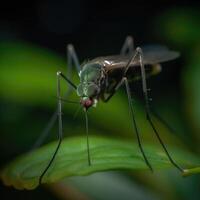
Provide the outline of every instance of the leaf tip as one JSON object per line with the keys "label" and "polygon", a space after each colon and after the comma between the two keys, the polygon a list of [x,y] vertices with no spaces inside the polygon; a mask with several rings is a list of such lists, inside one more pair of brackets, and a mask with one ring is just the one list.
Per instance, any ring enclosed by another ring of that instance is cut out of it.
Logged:
{"label": "leaf tip", "polygon": [[200,173],[200,167],[196,167],[194,168],[188,169],[184,169],[182,175],[184,177],[190,176],[193,175]]}

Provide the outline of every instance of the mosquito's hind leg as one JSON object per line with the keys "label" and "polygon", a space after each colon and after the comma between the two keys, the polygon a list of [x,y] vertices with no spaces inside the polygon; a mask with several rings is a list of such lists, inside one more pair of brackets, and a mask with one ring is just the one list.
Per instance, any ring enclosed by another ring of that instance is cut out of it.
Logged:
{"label": "mosquito's hind leg", "polygon": [[[68,44],[66,48],[67,56],[67,74],[66,76],[70,81],[72,77],[72,71],[73,65],[74,63],[77,73],[80,71],[80,66],[78,58],[76,53],[72,44]],[[57,108],[44,128],[38,139],[36,141],[32,147],[31,150],[33,150],[37,148],[42,145],[43,141],[48,137],[50,132],[54,125],[57,119],[57,112],[58,114]],[[66,93],[65,91],[64,98],[68,98],[66,97],[69,96],[72,90],[72,88],[69,83],[68,91],[67,89]]]}
{"label": "mosquito's hind leg", "polygon": [[121,55],[131,55],[129,54],[133,53],[134,49],[134,41],[132,36],[127,36],[123,45],[120,52]]}
{"label": "mosquito's hind leg", "polygon": [[151,112],[149,104],[148,89],[147,90],[146,77],[145,70],[143,60],[143,54],[142,49],[138,47],[136,50],[136,52],[139,56],[139,60],[141,69],[142,85],[143,92],[145,100],[145,107],[146,115],[147,119],[151,126],[159,142],[162,146],[167,156],[170,161],[176,168],[182,172],[183,172],[183,170],[172,158],[169,153],[160,136],[158,132],[153,123],[151,116]]}

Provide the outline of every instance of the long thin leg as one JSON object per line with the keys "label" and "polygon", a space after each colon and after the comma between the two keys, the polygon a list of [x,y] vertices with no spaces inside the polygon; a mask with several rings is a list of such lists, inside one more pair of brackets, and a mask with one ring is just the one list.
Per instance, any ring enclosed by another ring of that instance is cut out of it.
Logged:
{"label": "long thin leg", "polygon": [[[67,55],[69,56],[70,54],[71,56],[72,57],[76,67],[77,71],[78,71],[82,70],[80,69],[80,65],[78,59],[74,50],[73,45],[68,44],[70,45],[67,46],[68,52],[69,52],[71,53]],[[87,144],[87,148],[88,162],[89,167],[91,164],[90,152],[89,143],[89,138],[88,123],[88,119],[87,110],[85,110],[85,114],[86,126],[86,130]],[[68,56],[68,60],[70,60],[69,58]]]}
{"label": "long thin leg", "polygon": [[131,57],[124,69],[123,75],[122,78],[119,82],[114,88],[112,93],[106,98],[105,97],[104,101],[108,101],[113,95],[121,86],[121,85],[125,83],[127,95],[128,97],[128,102],[130,110],[131,118],[132,116],[133,127],[135,130],[136,135],[139,147],[140,150],[142,154],[146,164],[152,172],[153,170],[153,169],[146,156],[142,146],[141,141],[140,135],[138,130],[134,115],[134,111],[131,99],[130,87],[129,86],[128,81],[126,77],[126,74],[130,66],[130,63],[135,59],[136,59],[138,52],[136,51]]}
{"label": "long thin leg", "polygon": [[[108,102],[110,99],[115,93],[120,86],[121,84],[121,82],[124,76],[125,78],[126,76],[126,74],[129,68],[132,61],[135,60],[138,55],[138,53],[136,50],[135,52],[131,52],[133,53],[130,58],[128,62],[124,68],[124,71],[122,73],[122,77],[121,81],[119,83],[117,83],[115,87],[114,87],[112,92],[106,97],[105,98],[105,94],[102,99],[104,102]],[[126,39],[121,51],[121,54],[124,55],[128,48],[129,50],[131,46],[131,50],[133,46],[133,41],[132,37],[128,36],[127,39]],[[129,53],[131,53],[130,51]]]}
{"label": "long thin leg", "polygon": [[129,54],[133,53],[134,49],[134,42],[133,37],[129,36],[127,36],[123,45],[120,52],[121,55],[131,55]]}
{"label": "long thin leg", "polygon": [[134,115],[134,111],[131,99],[131,94],[129,85],[126,77],[124,76],[119,83],[118,83],[113,91],[114,92],[105,99],[104,100],[105,102],[109,100],[114,93],[115,95],[115,93],[125,82],[127,96],[128,98],[128,102],[130,110],[130,114],[132,119],[133,125],[133,127],[135,130],[136,135],[139,147],[140,150],[142,154],[145,161],[145,162],[151,171],[153,171],[153,169],[146,156],[141,143],[141,140],[139,132],[137,126]]}
{"label": "long thin leg", "polygon": [[72,87],[76,86],[66,77],[60,72],[57,72],[57,91],[58,105],[57,109],[58,121],[58,143],[54,153],[52,157],[47,166],[39,178],[39,184],[42,184],[42,180],[44,176],[53,162],[57,154],[61,144],[62,140],[63,133],[62,118],[62,105],[60,83],[60,79],[62,78],[70,84],[72,83],[73,84]]}
{"label": "long thin leg", "polygon": [[89,138],[88,123],[88,116],[86,108],[84,111],[85,113],[85,118],[86,126],[86,130],[87,144],[87,151],[88,161],[88,165],[91,166],[91,158],[90,153],[89,142]]}
{"label": "long thin leg", "polygon": [[[68,44],[67,47],[67,54],[68,62],[68,66],[72,66],[72,62],[73,62],[76,68],[76,69],[78,73],[81,69],[80,68],[80,63],[78,59],[77,55],[74,49],[74,46],[72,44]],[[70,67],[70,71],[72,68],[73,67]]]}
{"label": "long thin leg", "polygon": [[[68,44],[66,48],[67,56],[67,76],[65,76],[69,79],[67,80],[71,80],[72,75],[72,71],[73,65],[74,63],[74,65],[78,74],[80,70],[80,66],[78,58],[76,53],[72,44]],[[45,127],[40,135],[40,136],[36,141],[32,147],[31,150],[35,149],[42,145],[43,141],[47,138],[49,134],[57,119],[57,115],[58,111],[57,108],[51,117],[48,123]],[[65,92],[64,97],[64,98],[68,98],[66,97],[69,96],[72,91],[72,88],[70,84],[69,85],[68,90]]]}
{"label": "long thin leg", "polygon": [[159,135],[159,134],[155,127],[151,118],[151,113],[149,103],[148,93],[146,81],[146,77],[145,70],[143,62],[143,54],[142,49],[138,47],[136,50],[136,52],[138,52],[140,64],[141,69],[142,83],[142,87],[144,95],[145,101],[145,107],[147,120],[148,120],[156,136],[164,150],[167,156],[170,161],[176,168],[182,172],[183,172],[183,169],[177,164],[176,163],[172,158],[169,153],[160,136]]}
{"label": "long thin leg", "polygon": [[138,130],[137,125],[135,120],[133,107],[131,99],[131,94],[130,89],[127,78],[125,76],[124,81],[126,88],[126,90],[128,98],[128,102],[130,110],[130,113],[132,117],[133,126],[135,130],[136,134],[139,147],[140,150],[142,154],[145,161],[145,162],[151,171],[153,171],[153,169],[146,156],[141,143],[140,135]]}

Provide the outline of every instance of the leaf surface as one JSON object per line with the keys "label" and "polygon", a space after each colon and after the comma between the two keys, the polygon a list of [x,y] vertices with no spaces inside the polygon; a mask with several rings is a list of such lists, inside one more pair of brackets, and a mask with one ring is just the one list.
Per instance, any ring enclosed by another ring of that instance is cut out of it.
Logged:
{"label": "leaf surface", "polygon": [[[95,172],[110,170],[144,170],[148,169],[138,148],[138,144],[124,140],[112,138],[92,136],[90,138],[90,147],[92,164],[90,167],[87,160],[86,137],[73,137],[64,139],[55,160],[43,178],[43,183],[53,183],[65,177],[76,176],[82,176],[94,173]],[[21,156],[6,166],[1,172],[1,178],[6,185],[11,185],[18,189],[35,189],[38,185],[40,176],[50,160],[56,146],[56,142],[53,142],[34,151]],[[198,165],[200,163],[200,159],[187,151],[170,146],[169,149],[172,154],[174,159],[182,166],[192,168],[186,170],[187,175],[200,172]],[[170,163],[162,149],[157,146],[148,144],[144,146],[145,151],[148,158],[154,169],[165,169],[174,167]],[[194,166],[197,170],[192,170]]]}

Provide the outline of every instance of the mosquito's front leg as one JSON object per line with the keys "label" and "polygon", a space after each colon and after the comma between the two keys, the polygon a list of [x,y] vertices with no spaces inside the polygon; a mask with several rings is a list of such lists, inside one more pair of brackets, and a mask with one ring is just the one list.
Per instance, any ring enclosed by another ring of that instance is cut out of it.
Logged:
{"label": "mosquito's front leg", "polygon": [[[73,65],[75,66],[77,73],[78,74],[80,70],[80,66],[78,58],[76,53],[72,44],[68,44],[70,45],[67,45],[67,76],[65,76],[69,79],[67,80],[71,80],[72,75],[72,71]],[[56,121],[57,117],[57,108],[47,124],[37,140],[33,146],[32,149],[35,149],[40,146],[43,142],[48,136],[50,132]],[[64,97],[65,98],[70,95],[71,92],[73,87],[69,84],[68,90],[65,92]]]}
{"label": "mosquito's front leg", "polygon": [[39,184],[41,184],[44,176],[48,170],[55,158],[57,154],[62,141],[63,131],[62,114],[62,106],[61,89],[60,82],[61,78],[67,82],[72,88],[76,89],[76,88],[75,84],[70,81],[62,72],[57,72],[57,98],[58,100],[57,111],[56,113],[58,117],[58,143],[53,155],[47,166],[44,170],[40,177],[39,178]]}

